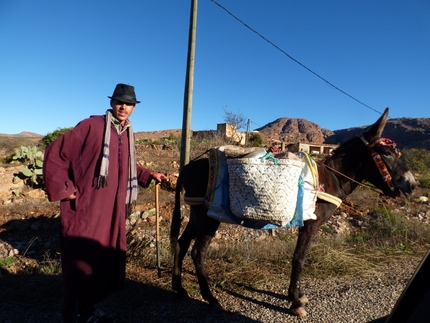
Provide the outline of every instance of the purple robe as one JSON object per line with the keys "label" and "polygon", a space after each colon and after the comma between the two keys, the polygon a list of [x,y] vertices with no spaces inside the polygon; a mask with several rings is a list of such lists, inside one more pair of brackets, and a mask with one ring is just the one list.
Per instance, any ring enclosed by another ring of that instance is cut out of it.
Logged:
{"label": "purple robe", "polygon": [[[111,124],[110,154],[109,158],[108,183],[106,187],[96,189],[101,162],[105,120],[105,116],[93,116],[82,121],[74,128],[60,137],[46,149],[43,170],[47,194],[50,201],[60,201],[61,230],[60,235],[63,283],[63,319],[73,316],[78,304],[85,306],[99,302],[112,292],[121,288],[125,278],[126,250],[126,201],[129,160],[129,142],[128,131],[118,134],[115,127]],[[137,165],[137,176],[139,185],[146,187],[151,183],[150,170]],[[63,200],[76,191],[76,199],[69,201]]]}

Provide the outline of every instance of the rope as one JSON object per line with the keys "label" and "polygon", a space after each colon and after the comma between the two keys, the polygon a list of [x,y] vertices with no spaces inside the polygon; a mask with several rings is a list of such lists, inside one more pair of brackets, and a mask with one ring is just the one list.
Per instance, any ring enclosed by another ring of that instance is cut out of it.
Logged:
{"label": "rope", "polygon": [[274,155],[270,152],[266,153],[264,156],[263,155],[260,159],[262,163],[266,161],[267,160],[271,161],[276,165],[277,165],[279,160],[273,156]]}
{"label": "rope", "polygon": [[344,174],[329,166],[325,164],[321,163],[320,164],[332,171],[340,175],[357,184],[360,186],[366,187],[367,188],[371,190],[380,194],[383,193],[382,190],[378,190],[371,186],[366,184],[364,184],[353,179]]}

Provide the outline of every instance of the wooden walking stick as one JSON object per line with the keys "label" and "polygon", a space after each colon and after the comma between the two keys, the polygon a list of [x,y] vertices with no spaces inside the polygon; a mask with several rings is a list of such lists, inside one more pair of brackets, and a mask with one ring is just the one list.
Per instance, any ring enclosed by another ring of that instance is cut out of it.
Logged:
{"label": "wooden walking stick", "polygon": [[160,184],[158,182],[155,186],[155,198],[156,218],[156,256],[157,264],[158,278],[162,277],[161,276],[160,256],[159,243],[159,204],[158,193]]}

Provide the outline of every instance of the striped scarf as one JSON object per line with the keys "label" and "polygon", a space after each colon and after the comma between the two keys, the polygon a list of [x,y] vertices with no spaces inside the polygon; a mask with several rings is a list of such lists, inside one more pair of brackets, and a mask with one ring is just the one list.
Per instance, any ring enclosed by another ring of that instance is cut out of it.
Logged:
{"label": "striped scarf", "polygon": [[[129,168],[127,192],[126,204],[131,204],[137,200],[138,186],[137,178],[136,155],[135,145],[134,134],[131,123],[129,123],[127,128],[129,136]],[[112,117],[112,110],[107,110],[106,113],[104,138],[103,147],[103,153],[99,176],[98,178],[97,189],[107,186],[108,182],[109,154],[109,147],[111,131]]]}

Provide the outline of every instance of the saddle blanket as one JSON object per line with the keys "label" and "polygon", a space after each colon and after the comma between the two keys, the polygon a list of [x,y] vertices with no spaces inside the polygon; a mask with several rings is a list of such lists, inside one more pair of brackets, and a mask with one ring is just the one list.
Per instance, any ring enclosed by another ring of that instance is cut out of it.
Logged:
{"label": "saddle blanket", "polygon": [[[290,163],[301,166],[299,172],[295,171],[294,184],[287,187],[277,187],[279,181],[275,180],[270,194],[263,194],[264,198],[271,194],[275,195],[275,206],[266,207],[256,204],[255,200],[247,201],[250,197],[244,195],[246,190],[235,189],[239,192],[232,193],[229,185],[233,182],[229,173],[229,166],[231,175],[238,170],[232,170],[232,166],[236,167],[249,157],[255,160],[263,158],[261,162],[268,158],[277,163],[281,161],[284,165],[288,161],[275,158],[263,148],[239,159],[235,158],[227,158],[224,147],[210,149],[209,156],[210,166],[208,186],[205,202],[208,207],[208,216],[223,222],[235,224],[254,229],[272,229],[284,227],[303,226],[305,220],[316,219],[314,212],[317,195],[314,185],[317,176],[309,164],[313,162],[304,152],[297,155],[289,153]],[[288,213],[286,217],[271,219],[269,214],[265,217],[266,210],[271,213],[271,211]],[[287,189],[290,195],[287,200],[280,204],[276,201],[285,197],[275,193]],[[235,209],[238,203],[241,204],[239,209]],[[285,180],[280,185],[286,186]],[[273,198],[268,202],[273,204]],[[282,176],[289,176],[285,172]],[[239,213],[250,213],[243,215]]]}

